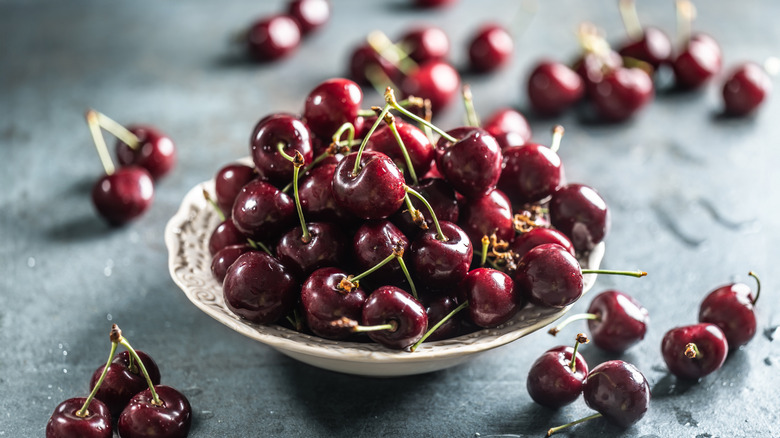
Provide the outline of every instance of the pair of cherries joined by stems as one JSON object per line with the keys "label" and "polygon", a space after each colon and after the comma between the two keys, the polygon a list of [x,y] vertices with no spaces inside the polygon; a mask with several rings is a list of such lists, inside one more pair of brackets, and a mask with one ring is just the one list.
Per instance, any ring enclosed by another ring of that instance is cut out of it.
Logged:
{"label": "pair of cherries joined by stems", "polygon": [[[46,438],[109,438],[113,436],[112,424],[116,423],[121,438],[185,438],[189,432],[192,414],[191,407],[186,397],[174,388],[160,384],[160,372],[154,360],[143,352],[135,350],[123,336],[118,326],[114,324],[110,333],[111,351],[107,363],[96,370],[90,382],[91,391],[88,397],[71,398],[59,404],[55,409],[46,426]],[[127,350],[115,355],[118,345],[123,345]]]}

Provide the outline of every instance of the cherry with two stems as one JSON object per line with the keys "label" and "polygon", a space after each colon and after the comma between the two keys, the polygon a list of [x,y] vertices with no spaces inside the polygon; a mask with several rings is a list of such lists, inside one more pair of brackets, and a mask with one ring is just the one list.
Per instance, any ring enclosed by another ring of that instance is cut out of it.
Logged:
{"label": "cherry with two stems", "polygon": [[588,374],[588,366],[585,360],[578,350],[580,344],[588,343],[589,339],[581,333],[576,336],[576,342],[574,347],[562,346],[556,347],[545,352],[532,364],[527,377],[526,385],[528,393],[535,402],[546,407],[556,409],[572,403],[581,395],[585,378]]}
{"label": "cherry with two stems", "polygon": [[670,372],[679,378],[692,379],[698,379],[712,373],[721,367],[729,351],[729,345],[724,333],[717,325],[708,323],[701,323],[693,325],[673,328],[664,335],[661,346],[662,355]]}

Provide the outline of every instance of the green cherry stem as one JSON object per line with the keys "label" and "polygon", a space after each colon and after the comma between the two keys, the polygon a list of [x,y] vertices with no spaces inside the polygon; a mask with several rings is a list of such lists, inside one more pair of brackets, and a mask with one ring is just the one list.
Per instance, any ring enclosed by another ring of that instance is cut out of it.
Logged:
{"label": "green cherry stem", "polygon": [[256,241],[252,239],[247,239],[248,242],[251,247],[255,249],[260,249],[264,251],[269,255],[273,255],[269,249],[266,245],[259,241]]}
{"label": "green cherry stem", "polygon": [[105,366],[98,380],[82,406],[75,414],[78,418],[84,418],[89,415],[88,408],[92,401],[95,397],[103,382],[108,372],[111,362],[115,355],[118,343],[112,340],[110,354]]}
{"label": "green cherry stem", "polygon": [[402,256],[395,256],[410,286],[412,295],[415,299],[419,299],[417,294],[415,285],[405,263]]}
{"label": "green cherry stem", "polygon": [[397,86],[387,74],[377,65],[368,65],[365,71],[365,77],[377,93],[381,95],[387,87],[391,87],[396,88]]}
{"label": "green cherry stem", "polygon": [[556,326],[548,330],[548,334],[555,336],[566,326],[573,322],[580,320],[599,320],[601,319],[600,315],[595,314],[591,313],[582,313],[580,314],[576,314],[569,317]]}
{"label": "green cherry stem", "polygon": [[123,336],[122,337],[121,331],[115,323],[112,327],[112,342],[116,342],[126,348],[131,356],[135,359],[142,373],[146,380],[152,396],[152,400],[151,404],[154,406],[161,406],[162,402],[156,392],[152,381],[145,366],[138,355],[135,350]]}
{"label": "green cherry stem", "polygon": [[426,332],[410,349],[413,352],[432,334],[442,325],[450,319],[456,314],[462,310],[469,306],[469,302],[465,301],[454,309]]}
{"label": "green cherry stem", "polygon": [[683,49],[688,45],[692,32],[692,22],[696,14],[696,10],[693,4],[688,0],[677,0],[676,3],[677,31],[677,35],[679,47]]}
{"label": "green cherry stem", "polygon": [[367,37],[368,44],[382,57],[395,66],[405,75],[407,75],[418,67],[417,63],[409,57],[405,51],[395,44],[381,31],[372,31]]}
{"label": "green cherry stem", "polygon": [[375,325],[371,326],[362,326],[355,320],[346,317],[342,317],[329,323],[334,327],[347,328],[354,332],[366,332],[386,330],[393,332],[397,330],[399,324],[394,320],[390,320],[390,322],[386,324]]}
{"label": "green cherry stem", "polygon": [[597,413],[592,415],[588,416],[567,424],[551,428],[548,430],[547,435],[548,437],[562,430],[575,425],[597,418],[601,417],[602,415],[601,413]]}
{"label": "green cherry stem", "polygon": [[133,150],[137,150],[140,144],[139,138],[129,130],[117,122],[105,115],[96,111],[98,124],[113,135],[126,144]]}
{"label": "green cherry stem", "polygon": [[[360,148],[358,149],[354,167],[352,172],[352,176],[356,176],[360,168],[360,159],[363,151],[370,137],[374,132],[377,128],[380,123],[384,120],[384,116],[388,113],[391,108],[391,104],[386,104],[378,115],[377,119],[368,132],[361,143]],[[388,86],[387,90],[392,90]]]}
{"label": "green cherry stem", "polygon": [[487,235],[483,235],[481,242],[482,247],[481,256],[480,266],[484,266],[487,260],[487,255],[489,247],[490,241],[489,237]]}
{"label": "green cherry stem", "polygon": [[647,276],[647,272],[641,271],[628,271],[612,270],[590,269],[581,269],[582,274],[596,274],[619,275],[630,276],[639,278],[642,277]]}
{"label": "green cherry stem", "polygon": [[401,106],[396,100],[392,89],[388,88],[385,92],[385,100],[387,104],[392,106],[395,109],[413,120],[430,128],[452,143],[457,142],[457,139],[428,121],[418,116]]}
{"label": "green cherry stem", "polygon": [[115,168],[99,125],[98,118],[99,113],[93,110],[87,111],[85,116],[93,141],[106,174],[111,175],[115,172]]}
{"label": "green cherry stem", "polygon": [[462,86],[462,95],[466,113],[467,125],[474,127],[479,127],[480,123],[479,118],[476,112],[473,101],[473,95],[471,91],[470,86],[467,84]]}
{"label": "green cherry stem", "polygon": [[630,40],[635,41],[641,39],[644,33],[639,18],[634,0],[619,0],[619,10],[623,24]]}
{"label": "green cherry stem", "polygon": [[395,118],[392,114],[388,113],[385,116],[385,122],[389,127],[402,153],[408,170],[412,180],[413,185],[418,185],[418,179],[413,165],[407,149],[398,131],[395,121]]}
{"label": "green cherry stem", "polygon": [[570,368],[573,374],[576,372],[576,357],[579,345],[591,342],[584,333],[579,333],[576,337],[576,342],[573,348],[572,357],[570,364]]}
{"label": "green cherry stem", "polygon": [[752,299],[752,303],[754,306],[759,297],[761,289],[761,284],[760,280],[758,276],[755,272],[751,271],[747,274],[754,278],[757,284],[757,287],[756,294],[753,300]]}
{"label": "green cherry stem", "polygon": [[553,133],[552,140],[550,148],[553,152],[557,152],[560,146],[562,138],[564,134],[564,129],[562,125],[555,125],[553,129]]}
{"label": "green cherry stem", "polygon": [[445,243],[448,239],[443,233],[436,215],[432,207],[428,201],[418,192],[411,188],[406,185],[405,189],[407,193],[412,195],[418,198],[425,206],[428,210],[431,215],[433,221],[437,231],[437,239]]}
{"label": "green cherry stem", "polygon": [[304,164],[304,158],[300,152],[296,150],[296,154],[293,162],[294,166],[293,178],[294,198],[296,203],[296,207],[302,229],[302,236],[301,241],[306,244],[310,242],[311,238],[304,216],[298,190],[298,183],[299,173]]}
{"label": "green cherry stem", "polygon": [[398,250],[394,249],[391,254],[374,266],[358,275],[345,277],[337,287],[342,290],[350,291],[352,287],[359,287],[359,280],[360,280],[373,273],[379,269],[383,266],[396,258],[398,254]]}
{"label": "green cherry stem", "polygon": [[226,217],[224,213],[210,195],[208,191],[204,188],[202,191],[203,196],[208,203],[214,208],[217,214],[221,221],[225,221]]}

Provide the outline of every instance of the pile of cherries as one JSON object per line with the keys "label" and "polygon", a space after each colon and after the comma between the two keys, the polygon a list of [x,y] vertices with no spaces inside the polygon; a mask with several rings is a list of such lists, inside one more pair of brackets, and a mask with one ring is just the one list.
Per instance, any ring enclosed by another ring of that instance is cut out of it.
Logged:
{"label": "pile of cherries", "polygon": [[[495,327],[511,319],[526,303],[559,309],[574,303],[583,294],[583,274],[594,272],[643,276],[643,272],[582,270],[574,254],[584,255],[605,239],[610,226],[607,205],[594,189],[581,184],[567,184],[557,149],[564,129],[556,127],[552,148],[523,140],[531,135],[524,118],[511,110],[501,110],[479,129],[468,92],[464,93],[471,123],[445,132],[414,112],[426,106],[415,96],[397,102],[392,89],[385,90],[385,106],[361,111],[362,89],[350,80],[338,78],[322,82],[307,96],[302,117],[278,112],[258,121],[250,138],[253,166],[233,163],[220,169],[215,178],[215,205],[224,218],[209,239],[214,276],[222,283],[226,306],[238,316],[257,324],[282,323],[330,339],[361,340],[355,332],[367,332],[370,338],[390,348],[414,350],[424,339],[451,337],[479,327]],[[397,119],[390,112],[404,114],[405,120]],[[466,308],[467,319],[457,313]]]}
{"label": "pile of cherries", "polygon": [[[118,326],[114,324],[110,332],[111,350],[107,363],[96,369],[90,381],[91,392],[86,398],[78,397],[65,400],[56,407],[46,426],[46,438],[109,438],[113,436],[114,424],[121,438],[183,438],[188,435],[191,423],[192,409],[186,397],[174,388],[160,384],[160,372],[156,363],[150,356],[139,350],[135,350],[123,336]],[[115,355],[118,345],[127,349]]]}
{"label": "pile of cherries", "polygon": [[246,33],[246,46],[250,55],[256,60],[265,62],[280,59],[293,53],[300,45],[302,39],[327,23],[330,19],[331,7],[329,0],[290,0],[287,5],[286,13],[276,14],[261,18],[252,23]]}

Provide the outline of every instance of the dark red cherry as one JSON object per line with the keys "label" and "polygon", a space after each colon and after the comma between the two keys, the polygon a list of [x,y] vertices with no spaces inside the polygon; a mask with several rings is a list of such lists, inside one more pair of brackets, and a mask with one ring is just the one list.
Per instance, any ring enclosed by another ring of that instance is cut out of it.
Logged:
{"label": "dark red cherry", "polygon": [[467,273],[458,287],[463,298],[469,302],[468,310],[471,321],[478,326],[486,328],[492,328],[504,323],[511,319],[523,305],[520,295],[516,291],[512,279],[506,274],[498,270],[487,268],[477,268]]}
{"label": "dark red cherry", "polygon": [[247,252],[255,250],[248,244],[238,244],[226,246],[215,253],[212,259],[211,268],[212,273],[219,284],[222,284],[226,275],[228,268],[237,260],[239,256]]}
{"label": "dark red cherry", "polygon": [[[412,124],[396,119],[395,123],[397,132],[403,142],[415,171],[416,176],[421,177],[429,171],[434,159],[434,147],[424,132]],[[404,156],[390,126],[385,125],[374,132],[366,145],[365,150],[371,150],[384,153],[393,160],[397,167],[403,171],[405,177],[411,181]]]}
{"label": "dark red cherry", "polygon": [[242,187],[259,176],[253,167],[237,163],[233,163],[222,167],[217,173],[215,177],[215,182],[216,202],[222,213],[228,216],[232,214],[232,207],[236,197]]}
{"label": "dark red cherry", "polygon": [[521,258],[529,251],[533,248],[540,245],[551,243],[560,245],[566,249],[571,255],[576,256],[574,247],[569,238],[559,231],[552,228],[536,227],[516,235],[511,243],[509,248],[515,255],[517,259]]}
{"label": "dark red cherry", "polygon": [[451,130],[447,133],[458,140],[453,143],[443,137],[438,140],[436,147],[436,164],[438,170],[456,191],[467,197],[482,197],[494,189],[500,177],[503,158],[500,147],[494,138],[486,131],[479,128],[468,128]]}
{"label": "dark red cherry", "polygon": [[328,22],[330,15],[331,6],[329,0],[293,0],[288,3],[288,13],[298,24],[302,35],[306,35],[319,28]]}
{"label": "dark red cherry", "polygon": [[146,169],[154,180],[161,178],[172,170],[176,163],[176,149],[172,140],[162,132],[150,126],[133,126],[126,128],[138,138],[139,144],[134,148],[119,140],[116,145],[117,160],[123,166],[135,165]]}
{"label": "dark red cherry", "polygon": [[500,147],[503,155],[504,151],[510,148],[515,147],[523,146],[526,142],[521,135],[515,132],[506,132],[494,136]]}
{"label": "dark red cherry", "polygon": [[598,347],[605,350],[615,352],[623,352],[643,339],[649,322],[648,310],[635,299],[619,291],[609,290],[599,294],[592,300],[587,312],[598,317],[588,321],[588,326],[591,333],[591,338]]}
{"label": "dark red cherry", "polygon": [[729,77],[723,85],[722,93],[726,113],[735,116],[744,116],[756,110],[771,92],[772,84],[770,78],[762,67],[752,62],[747,62],[734,69]]}
{"label": "dark red cherry", "polygon": [[558,62],[545,60],[538,63],[529,76],[527,87],[528,97],[534,111],[545,116],[552,116],[560,114],[581,100],[585,92],[585,87],[581,76],[567,66]]}
{"label": "dark red cherry", "polygon": [[[359,269],[367,270],[375,266],[391,254],[399,243],[405,252],[409,249],[409,240],[399,228],[387,220],[365,221],[354,234],[352,246],[352,252]],[[395,262],[391,262],[386,264],[373,273],[372,278],[384,283],[397,281],[404,277],[400,264]]]}
{"label": "dark red cherry", "polygon": [[492,114],[483,124],[483,128],[495,137],[507,133],[516,133],[522,138],[523,142],[527,142],[531,140],[532,136],[532,131],[525,117],[519,112],[511,108],[501,108]]}
{"label": "dark red cherry", "polygon": [[293,180],[294,165],[279,152],[279,145],[288,156],[295,156],[297,150],[302,155],[306,164],[311,163],[313,156],[313,151],[310,132],[307,126],[294,116],[286,115],[277,115],[273,117],[266,117],[255,126],[250,139],[250,152],[257,171],[266,179],[281,186],[285,185]]}
{"label": "dark red cherry", "polygon": [[433,26],[420,26],[412,29],[404,33],[399,39],[398,45],[410,58],[419,64],[430,61],[434,61],[445,60],[449,54],[450,46],[450,42],[446,33],[440,28]]}
{"label": "dark red cherry", "polygon": [[613,71],[623,66],[623,59],[620,54],[612,50],[602,53],[598,53],[590,51],[585,52],[581,58],[574,63],[574,69],[581,78],[587,92],[592,93],[592,85],[602,81],[605,73]]}
{"label": "dark red cherry", "polygon": [[232,212],[232,220],[239,231],[249,238],[263,242],[274,240],[285,230],[289,227],[294,219],[295,211],[294,201],[287,195],[269,183],[258,180],[253,180],[242,188],[235,200]]}
{"label": "dark red cherry", "polygon": [[663,336],[661,348],[663,357],[670,372],[679,378],[698,379],[715,371],[721,367],[729,351],[729,345],[723,332],[717,325],[706,323],[700,323],[695,325],[673,328]]}
{"label": "dark red cherry", "polygon": [[323,162],[308,172],[299,187],[299,198],[306,218],[313,221],[328,222],[333,222],[341,224],[346,224],[353,221],[354,217],[349,212],[338,205],[333,195],[332,188],[332,182],[337,163],[335,160],[332,162]]}
{"label": "dark red cherry", "polygon": [[610,226],[610,214],[605,201],[594,189],[582,184],[568,184],[555,191],[549,205],[551,224],[569,237],[577,251],[585,252],[590,250],[604,239],[608,233]]}
{"label": "dark red cherry", "polygon": [[670,63],[672,54],[672,44],[668,36],[661,30],[655,27],[649,26],[644,28],[641,37],[637,39],[627,41],[618,51],[621,56],[636,59],[648,63],[656,70],[662,64]]}
{"label": "dark red cherry", "polygon": [[[452,188],[445,180],[440,178],[427,177],[419,181],[419,184],[409,186],[414,190],[421,194],[428,202],[432,207],[436,216],[440,220],[457,223],[459,216],[459,207],[455,192]],[[413,221],[408,211],[404,207],[392,217],[393,222],[408,236],[411,238],[415,237],[421,230]],[[425,207],[420,200],[412,196],[412,205],[422,213],[429,228],[434,227],[433,219]]]}
{"label": "dark red cherry", "polygon": [[[430,294],[426,294],[421,300],[425,307],[426,313],[428,317],[428,326],[433,327],[458,307],[458,303],[456,299],[448,295]],[[460,333],[462,325],[461,313],[459,312],[448,319],[433,332],[428,336],[427,341],[433,341],[452,338],[456,336]]]}
{"label": "dark red cherry", "polygon": [[268,324],[273,323],[291,311],[295,303],[299,290],[293,274],[281,262],[262,251],[252,251],[241,255],[228,269],[223,285],[223,289],[226,305],[235,314],[252,322],[260,324]]}
{"label": "dark red cherry", "polygon": [[301,31],[296,21],[291,17],[287,15],[274,15],[262,18],[251,25],[247,33],[247,44],[250,55],[259,61],[268,61],[275,60],[290,55],[299,47],[301,38]]}
{"label": "dark red cherry", "polygon": [[[364,44],[355,48],[350,56],[349,67],[350,77],[358,83],[365,85],[370,85],[379,80],[389,79],[391,82],[395,83],[402,79],[403,75],[397,66],[387,59],[382,56],[369,44]],[[381,86],[381,83],[376,84]]]}
{"label": "dark red cherry", "polygon": [[420,233],[416,239],[411,244],[409,252],[412,269],[416,274],[415,279],[422,285],[434,290],[440,290],[454,287],[458,285],[468,272],[473,256],[473,250],[472,245],[466,233],[458,226],[450,222],[440,220],[440,226],[447,241],[442,241],[437,238],[437,230],[433,227]]}
{"label": "dark red cherry", "polygon": [[336,225],[325,222],[308,222],[307,227],[310,237],[309,242],[302,242],[302,228],[298,226],[283,234],[276,246],[276,254],[278,259],[300,277],[304,277],[320,267],[335,266],[344,260],[346,252],[346,238]]}
{"label": "dark red cherry", "polygon": [[[709,293],[701,303],[699,314],[699,321],[703,323],[711,323],[716,325],[723,331],[729,346],[733,350],[748,343],[754,336],[757,330],[757,324],[754,305],[758,297],[758,293],[754,296],[749,286],[743,283],[732,283],[718,288]],[[751,272],[751,276],[757,277]]]}
{"label": "dark red cherry", "polygon": [[46,438],[112,438],[113,432],[111,415],[107,406],[98,399],[92,399],[88,407],[86,417],[81,417],[76,415],[86,401],[86,396],[68,399],[57,405],[46,426]]}
{"label": "dark red cherry", "polygon": [[722,55],[720,47],[713,38],[705,34],[695,34],[690,39],[685,48],[676,58],[673,63],[676,83],[684,88],[698,88],[713,77],[720,72],[722,64]]}
{"label": "dark red cherry", "polygon": [[459,224],[474,244],[479,243],[484,235],[490,236],[495,233],[497,239],[509,242],[514,238],[515,232],[511,204],[506,195],[501,191],[497,189],[482,197],[467,199],[462,206],[459,218]]}
{"label": "dark red cherry", "polygon": [[450,104],[458,96],[460,89],[460,77],[456,70],[449,64],[443,61],[429,61],[422,64],[416,69],[410,72],[401,84],[401,90],[404,97],[414,96],[430,100],[432,109],[435,114]]}
{"label": "dark red cherry", "polygon": [[247,242],[247,237],[237,229],[234,223],[231,219],[227,219],[220,223],[211,234],[208,245],[210,254],[213,256],[220,250],[228,246],[246,244]]}
{"label": "dark red cherry", "polygon": [[[105,403],[113,417],[117,418],[133,396],[148,387],[147,381],[135,361],[130,362],[130,354],[126,351],[122,351],[113,358],[106,375],[95,397]],[[136,350],[154,385],[160,384],[160,371],[155,361],[148,355],[142,351]],[[96,384],[105,368],[105,364],[96,369],[91,377],[89,385],[91,391]]]}
{"label": "dark red cherry", "polygon": [[432,8],[448,6],[452,4],[456,3],[457,0],[413,0],[413,2],[416,6],[426,8]]}
{"label": "dark red cherry", "polygon": [[627,428],[641,419],[647,411],[650,399],[650,389],[647,379],[634,365],[620,360],[612,360],[598,365],[591,370],[583,385],[583,395],[587,405],[602,414],[604,418],[621,427]]}
{"label": "dark red cherry", "polygon": [[579,264],[576,258],[563,247],[556,244],[544,244],[535,247],[529,251],[520,259],[515,272],[514,279],[519,292],[524,299],[540,306],[562,308],[576,301],[583,294],[583,278]]}
{"label": "dark red cherry", "polygon": [[[532,364],[527,377],[526,386],[529,394],[534,401],[543,406],[555,409],[565,406],[574,402],[581,394],[584,381],[588,373],[588,367],[584,358],[579,352],[575,353],[574,348],[566,346],[559,346],[545,352]],[[573,371],[571,364],[573,357],[577,354]]]}
{"label": "dark red cherry", "polygon": [[486,72],[493,71],[507,64],[511,58],[513,53],[514,45],[513,39],[509,32],[502,26],[494,23],[490,23],[482,26],[475,34],[470,41],[468,50],[470,66],[473,71],[480,72]]}
{"label": "dark red cherry", "polygon": [[348,291],[339,288],[340,282],[347,278],[347,273],[338,268],[332,267],[326,267],[314,271],[303,284],[301,290],[301,303],[308,326],[316,335],[327,339],[345,339],[352,335],[352,331],[330,323],[344,317],[354,320],[360,320],[364,303],[366,299],[366,293],[359,287],[355,287]]}
{"label": "dark red cherry", "polygon": [[360,218],[367,219],[380,219],[385,218],[396,212],[401,207],[406,194],[403,174],[388,156],[380,152],[364,151],[360,157],[358,174],[353,174],[358,152],[349,153],[337,166],[332,181],[332,191],[335,199],[338,204]]}
{"label": "dark red cherry", "polygon": [[303,114],[303,118],[313,134],[329,141],[333,134],[346,122],[355,124],[358,117],[358,111],[362,102],[363,94],[360,88],[355,82],[341,78],[335,78],[324,81],[312,90],[306,98]]}
{"label": "dark red cherry", "polygon": [[601,118],[608,121],[622,121],[627,119],[644,107],[651,101],[654,95],[654,88],[651,76],[645,71],[639,68],[627,68],[621,67],[604,73],[602,80],[593,84],[590,91],[590,96]]}
{"label": "dark red cherry", "polygon": [[388,324],[394,325],[395,329],[368,332],[368,336],[375,341],[389,348],[398,349],[406,349],[418,341],[426,332],[428,325],[428,319],[424,308],[416,299],[402,289],[392,286],[382,286],[371,293],[365,302],[363,308],[361,324],[365,326]]}
{"label": "dark red cherry", "polygon": [[117,226],[122,225],[140,216],[150,207],[154,197],[154,187],[152,178],[146,169],[135,166],[120,167],[112,174],[102,176],[93,187],[91,195],[93,204],[98,212],[110,225]]}
{"label": "dark red cherry", "polygon": [[498,184],[498,188],[508,195],[514,204],[536,203],[549,197],[564,184],[565,179],[563,165],[557,153],[548,147],[534,143],[527,143],[522,146],[509,148],[503,151],[504,165]]}
{"label": "dark red cherry", "polygon": [[146,438],[150,437],[163,438],[184,438],[188,435],[192,419],[192,412],[190,403],[184,395],[174,388],[163,385],[155,385],[155,391],[162,402],[162,406],[154,406],[152,395],[148,388],[134,396],[120,416],[116,426],[121,438]]}

